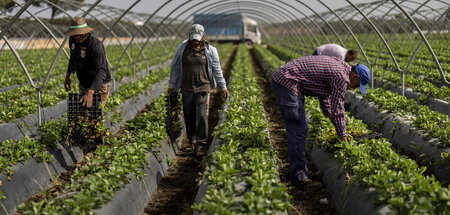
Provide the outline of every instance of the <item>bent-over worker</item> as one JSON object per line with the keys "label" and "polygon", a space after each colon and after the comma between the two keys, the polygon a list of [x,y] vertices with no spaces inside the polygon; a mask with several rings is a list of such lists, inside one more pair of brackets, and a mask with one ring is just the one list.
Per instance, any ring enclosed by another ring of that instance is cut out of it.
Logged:
{"label": "bent-over worker", "polygon": [[348,50],[336,44],[327,44],[325,45],[320,46],[314,51],[313,55],[325,55],[340,58],[338,59],[343,60],[348,63],[356,59],[358,55],[357,51],[352,49]]}
{"label": "bent-over worker", "polygon": [[308,180],[307,171],[307,164],[305,153],[306,138],[308,133],[308,126],[306,122],[304,104],[305,100],[305,96],[313,96],[319,99],[321,108],[324,115],[330,118],[335,128],[337,134],[343,141],[347,141],[345,112],[344,105],[345,93],[348,87],[353,89],[359,87],[361,92],[365,94],[365,85],[370,81],[370,72],[368,68],[361,64],[350,66],[344,61],[334,57],[319,55],[314,56],[307,56],[295,59],[278,68],[273,74],[271,84],[281,113],[285,122],[285,126],[287,135],[287,143],[291,172],[291,178],[292,182],[296,183]]}

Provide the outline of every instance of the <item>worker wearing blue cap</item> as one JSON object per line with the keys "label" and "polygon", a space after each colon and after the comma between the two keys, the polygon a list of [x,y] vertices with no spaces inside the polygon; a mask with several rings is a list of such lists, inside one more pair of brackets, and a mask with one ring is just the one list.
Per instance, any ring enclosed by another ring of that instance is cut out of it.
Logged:
{"label": "worker wearing blue cap", "polygon": [[360,83],[359,88],[361,93],[366,93],[366,88],[365,88],[368,83],[369,83],[370,79],[370,72],[367,66],[366,66],[362,64],[358,64],[354,66],[355,70],[355,71],[358,75],[358,79]]}
{"label": "worker wearing blue cap", "polygon": [[344,107],[345,93],[348,88],[354,89],[359,87],[362,93],[366,92],[365,86],[367,85],[370,79],[370,72],[368,68],[360,63],[352,67],[346,62],[338,58],[324,55],[313,55],[295,59],[278,68],[272,75],[272,88],[285,124],[287,139],[288,154],[291,168],[291,179],[294,183],[308,180],[307,173],[305,151],[306,139],[308,132],[304,108],[305,96],[313,96],[318,98],[323,114],[329,118],[335,127],[336,133],[343,141],[347,141],[345,111]]}

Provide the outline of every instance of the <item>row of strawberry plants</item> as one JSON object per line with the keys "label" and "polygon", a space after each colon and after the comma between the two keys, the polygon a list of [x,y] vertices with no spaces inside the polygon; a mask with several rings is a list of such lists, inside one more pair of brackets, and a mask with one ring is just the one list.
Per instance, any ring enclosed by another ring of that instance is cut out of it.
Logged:
{"label": "row of strawberry plants", "polygon": [[[441,80],[442,79],[435,63],[431,55],[423,44],[422,47],[407,71],[407,73],[428,77],[431,79]],[[391,48],[394,52],[396,58],[400,68],[406,68],[407,65],[414,50],[410,50],[409,41],[406,44],[400,43],[391,43],[392,47]],[[369,59],[373,61],[377,56],[380,49],[378,42],[373,42],[369,41],[365,42],[363,47],[366,54],[368,55]],[[395,65],[386,49],[385,48],[378,58],[377,65],[382,66],[391,70],[395,70]],[[450,65],[448,60],[447,51],[439,51],[440,45],[435,45],[434,48],[435,52],[443,70],[445,72],[450,70]],[[299,53],[303,52],[309,54],[316,48],[314,47],[309,50],[302,48],[297,45],[287,44],[283,44],[283,47],[290,48],[295,48]],[[358,45],[350,39],[346,44],[349,47],[353,47],[357,50]],[[356,35],[360,41],[365,41],[365,35]],[[431,41],[437,44],[443,42],[439,39]],[[445,76],[450,80],[450,75],[446,73]],[[276,54],[283,59],[282,55]],[[370,38],[373,40],[378,38]],[[397,47],[398,44],[403,44]],[[267,47],[272,51],[269,46]],[[286,50],[287,52],[291,51]]]}
{"label": "row of strawberry plants", "polygon": [[[55,187],[63,188],[64,192],[59,195],[55,195],[44,193],[45,198],[36,202],[31,201],[18,207],[20,213],[27,214],[91,214],[93,209],[98,208],[112,199],[115,193],[128,183],[134,178],[139,179],[145,176],[143,169],[147,164],[146,153],[157,153],[157,148],[159,148],[161,142],[165,137],[165,120],[159,114],[165,110],[165,96],[162,96],[153,103],[151,111],[141,114],[136,118],[127,122],[126,128],[128,128],[120,137],[107,139],[108,144],[99,146],[90,156],[84,156],[84,160],[85,164],[75,170],[68,183],[56,182]],[[73,195],[66,195],[69,193]]]}
{"label": "row of strawberry plants", "polygon": [[[15,119],[20,118],[37,111],[37,107],[34,99],[29,99],[34,95],[35,97],[35,89],[30,86],[23,86],[4,92],[0,92],[0,102],[7,104],[5,105],[0,105],[0,122],[10,122]],[[52,106],[56,104],[60,101],[67,98],[67,94],[62,86],[65,77],[61,76],[51,79],[46,86],[42,91],[41,102],[41,107],[48,107]],[[122,80],[126,76],[133,76],[133,70],[129,68],[125,67],[120,67],[116,72],[117,80]],[[139,70],[147,68],[145,63],[140,63],[137,69]],[[169,59],[171,56],[163,56],[162,58],[164,61]],[[78,87],[77,84],[73,84],[75,91]],[[150,63],[157,63],[153,61]]]}
{"label": "row of strawberry plants", "polygon": [[[446,87],[439,87],[423,79],[415,77],[411,75],[405,74],[404,77],[404,81],[405,87],[408,87],[412,89],[412,91],[421,94],[422,98],[419,100],[423,103],[426,103],[427,99],[431,98],[445,100],[449,100],[450,89]],[[398,86],[402,86],[402,81],[401,76],[397,73],[389,71],[383,68],[378,66],[373,66],[375,77],[392,83]]]}
{"label": "row of strawberry plants", "polygon": [[288,207],[288,201],[290,197],[286,192],[287,188],[279,181],[275,149],[271,147],[267,131],[268,122],[265,117],[257,84],[252,69],[247,49],[244,45],[239,45],[232,67],[232,82],[230,88],[230,99],[225,103],[227,107],[223,123],[217,127],[213,135],[218,142],[218,146],[207,163],[207,169],[204,175],[206,181],[206,194],[199,204],[194,204],[193,209],[200,213],[223,213],[225,207],[229,214],[242,213],[257,214],[261,213],[274,214],[284,212]]}
{"label": "row of strawberry plants", "polygon": [[[10,175],[14,173],[11,168],[12,165],[18,162],[23,162],[28,159],[33,157],[38,162],[44,161],[49,163],[53,158],[48,154],[47,150],[44,146],[45,143],[47,147],[54,147],[56,142],[67,138],[67,123],[65,119],[60,119],[57,121],[49,121],[43,124],[39,130],[41,138],[37,141],[30,140],[32,144],[25,145],[14,141],[5,141],[0,143],[6,143],[0,145],[3,147],[1,151],[13,156],[1,158],[7,161],[1,169],[4,174]],[[154,82],[159,80],[168,75],[168,68],[160,69],[142,78],[137,82],[126,84],[112,95],[108,99],[106,111],[114,112],[116,114],[121,114],[115,109],[120,105],[124,104],[124,101],[138,94],[142,91],[148,89]],[[219,55],[224,57],[221,59],[227,59],[227,52],[230,52],[232,45],[219,47]],[[2,195],[0,189],[0,200],[7,198]],[[8,202],[9,206],[17,204],[18,203]],[[46,158],[46,160],[40,159],[40,157]],[[7,147],[14,146],[14,149]],[[29,151],[35,152],[30,154]],[[22,141],[29,140],[27,138]],[[39,152],[42,154],[35,154]],[[158,91],[160,90],[156,89],[154,90]]]}
{"label": "row of strawberry plants", "polygon": [[[411,41],[408,37],[412,37],[410,33],[409,35],[403,34],[397,34],[396,36],[390,39],[388,44],[396,57],[410,57],[420,43],[421,38],[417,35],[412,36],[415,38],[420,38],[420,39]],[[427,38],[439,61],[443,63],[449,63],[450,55],[448,51],[447,45],[441,37],[431,34],[426,37]],[[382,46],[384,45],[377,34],[355,34],[356,37],[365,50],[378,53]],[[310,44],[311,40],[308,38],[304,38],[304,40],[297,43],[294,43],[287,40],[283,40],[275,37],[272,41],[276,41],[284,47],[288,47],[301,52],[312,53],[317,46],[316,44]],[[426,46],[423,43],[416,56],[416,59],[420,59],[431,62],[435,62],[434,61]],[[334,35],[327,35],[328,40],[321,35],[315,35],[320,45],[331,43],[341,44]],[[351,36],[347,34],[348,35],[339,35],[346,46],[354,49],[358,49],[358,46]],[[385,40],[386,39],[390,38],[390,35],[384,35]],[[386,48],[384,48],[383,54],[388,54]],[[449,35],[449,33],[445,33],[444,38]],[[305,42],[309,44],[304,44]]]}
{"label": "row of strawberry plants", "polygon": [[[31,77],[34,81],[43,80],[50,65],[58,49],[51,49],[41,50],[31,49],[29,50],[19,50],[18,52],[26,66],[31,65],[27,68]],[[20,84],[26,84],[28,81],[12,52],[8,51],[2,51],[1,54],[2,58],[0,66],[0,70],[5,72],[0,73],[0,88]],[[123,52],[122,46],[118,45],[105,46],[105,50],[107,57],[114,67],[114,63],[118,61]],[[63,53],[55,63],[51,77],[65,74],[67,67],[67,59]],[[155,44],[155,50],[153,50],[153,56],[159,56],[154,53],[163,53],[164,49],[163,45],[173,44],[173,41],[169,40]],[[134,60],[141,48],[134,44],[129,47],[128,52]],[[133,64],[125,54],[119,66],[125,66]],[[148,58],[152,50],[152,46],[147,46],[143,52]],[[153,57],[148,60],[153,61],[152,64],[157,63],[157,58]],[[65,49],[67,53],[70,53],[69,49]],[[142,47],[143,43],[138,44]]]}
{"label": "row of strawberry plants", "polygon": [[[414,60],[406,72],[407,74],[411,74],[417,76],[423,76],[427,81],[436,82],[442,82],[442,78],[440,74],[434,61],[425,61],[421,59]],[[395,71],[396,67],[391,58],[388,54],[381,54],[380,59],[376,63],[377,65],[390,70]],[[407,67],[409,61],[409,57],[397,57],[396,59],[398,62],[400,68],[402,69]],[[450,71],[450,64],[439,62],[444,72]],[[372,57],[373,59],[378,55],[374,52],[367,52],[368,57]],[[450,80],[450,75],[445,72],[445,77]]]}
{"label": "row of strawberry plants", "polygon": [[[40,139],[34,140],[26,137],[18,141],[14,140],[6,140],[0,142],[0,160],[2,160],[0,167],[0,172],[9,175],[13,174],[11,167],[18,162],[22,162],[30,158],[34,158],[38,161],[49,161],[50,156],[45,148],[48,147],[54,147],[56,142],[67,139],[67,122],[65,118],[62,118],[57,120],[44,122],[39,129]],[[118,90],[108,98],[105,109],[105,112],[114,112],[116,108],[126,100],[134,97],[144,90],[148,89],[151,85],[168,76],[170,68],[166,67],[167,68],[159,69],[143,77],[138,81],[125,84]]]}
{"label": "row of strawberry plants", "polygon": [[293,59],[299,58],[300,56],[298,53],[291,51],[274,44],[268,44],[267,47],[268,50],[277,56],[282,60],[286,62],[287,62]]}
{"label": "row of strawberry plants", "polygon": [[[417,47],[418,43],[417,42],[412,50],[410,44],[404,45],[396,47],[395,44],[390,44],[391,49],[396,57],[409,59],[412,55]],[[425,61],[418,64],[428,63],[435,62],[433,58],[426,46],[423,44],[414,58],[418,60]],[[439,55],[436,55],[437,59],[442,63],[447,64],[449,63],[448,57],[450,56],[447,51],[445,46],[439,45],[436,44],[433,48],[434,53]],[[377,55],[380,50],[380,46],[373,44],[366,43],[364,47],[366,51],[377,53]],[[384,48],[381,55],[389,56],[388,52],[386,48]]]}
{"label": "row of strawberry plants", "polygon": [[[411,161],[414,165],[411,169],[400,167],[396,169],[402,170],[404,169],[407,171],[405,184],[409,185],[411,181],[417,183],[413,186],[418,186],[427,181],[427,183],[424,189],[420,189],[420,193],[418,195],[406,198],[409,193],[410,189],[404,190],[400,190],[403,192],[395,192],[394,189],[392,197],[389,192],[379,195],[377,201],[380,205],[382,201],[389,203],[394,210],[398,210],[399,212],[419,210],[432,211],[435,206],[429,206],[437,202],[437,203],[436,210],[447,210],[448,205],[441,205],[448,197],[448,189],[444,188],[439,188],[436,193],[428,194],[432,197],[426,200],[421,196],[429,193],[426,192],[435,187],[442,187],[439,183],[435,181],[434,177],[426,177],[421,174],[409,179],[416,169],[418,172],[423,173],[426,169],[425,167],[419,168],[412,160],[406,159],[396,154],[392,158],[394,165],[398,159],[406,160],[406,166],[410,166]],[[335,134],[331,122],[322,115],[318,105],[314,105],[313,111],[310,108],[310,112],[316,112],[317,119],[311,119],[315,124],[311,126],[311,134],[317,132],[313,129],[326,127],[326,130],[321,130],[320,135],[316,138],[322,147],[330,149],[334,143],[338,142],[339,140]],[[367,174],[365,179],[361,182],[369,181],[369,186],[376,187],[378,191],[381,186],[386,186],[380,189],[383,190],[392,190],[392,186],[398,189],[399,183],[388,184],[393,181],[390,177],[387,177],[388,180],[379,182],[384,176],[376,176],[380,171],[375,169],[375,175]],[[347,118],[348,133],[351,135],[358,136],[369,132],[363,124],[352,117]],[[349,163],[347,171],[352,170],[353,165],[357,171],[363,168],[373,168],[377,166],[370,164],[370,160],[368,164],[361,165],[357,165],[354,163]],[[382,147],[377,145],[373,145],[374,149],[389,152],[388,154],[394,153],[389,144],[385,139],[382,140],[386,143]],[[389,168],[387,169],[383,169],[385,176],[390,176]],[[377,160],[377,163],[390,159],[384,158]],[[341,154],[341,159],[345,159],[348,154]],[[350,151],[349,154],[356,153],[355,155],[361,154],[360,152]],[[357,161],[361,158],[353,158],[353,161]],[[354,178],[361,178],[359,175]],[[346,147],[352,145],[342,145]],[[399,174],[403,176],[404,172]],[[374,186],[373,183],[380,186]],[[264,60],[271,60],[270,59],[262,59]],[[348,148],[352,150],[354,148]]]}
{"label": "row of strawberry plants", "polygon": [[[50,77],[49,81],[43,89],[53,89],[57,84],[61,85],[61,80],[64,81],[65,75],[67,68],[67,60],[60,60],[58,64],[56,64],[65,68],[54,69],[54,71]],[[8,100],[21,98],[19,97],[14,97],[18,92],[22,95],[32,95],[36,90],[27,84],[24,86],[17,86],[21,89],[14,90],[10,90],[6,93],[0,93],[0,102],[7,103]],[[132,75],[134,71],[129,68],[135,64],[128,61],[127,62],[128,58],[124,57],[124,59],[118,67],[114,68],[115,74],[115,78],[120,81],[123,77]],[[123,51],[121,47],[114,46],[110,47],[107,47],[106,54],[117,59],[116,61],[109,61],[112,63],[117,62],[117,61]],[[145,69],[148,64],[152,65],[158,63],[158,57],[152,57],[151,59],[138,62],[135,63],[137,70]],[[26,78],[23,72],[20,74],[13,74],[15,73],[8,70],[13,70],[17,68],[13,67],[5,68],[5,71],[8,71],[8,77],[17,77],[15,79]],[[168,58],[162,54],[164,51],[162,45],[157,45],[154,53],[159,53],[158,56],[163,56],[161,60],[165,60]],[[136,55],[140,50],[132,47],[129,51],[130,53],[137,52]],[[37,67],[46,66],[47,65],[41,65],[50,62],[44,62],[42,63],[35,63]],[[39,75],[43,75],[45,77],[46,73],[44,68],[44,70],[40,70]],[[56,83],[51,83],[51,81],[56,79],[60,80]],[[32,79],[35,81],[37,79]],[[171,41],[167,41],[167,43]]]}
{"label": "row of strawberry plants", "polygon": [[[435,136],[444,134],[437,131],[437,125],[440,125],[444,131],[448,120],[446,116],[441,119],[436,120],[436,124],[429,122],[442,115],[431,111],[426,107],[421,107],[412,100],[407,100],[403,97],[397,95],[390,92],[385,93],[380,88],[369,92],[375,96],[379,93],[382,94],[377,97],[374,102],[358,94],[352,91],[346,92],[346,101],[349,106],[349,110],[351,114],[378,131],[382,133],[384,137],[388,138],[394,148],[398,151],[412,159],[416,160],[421,165],[427,166],[427,173],[433,174],[441,183],[446,184],[450,183],[450,161],[447,154],[450,153],[450,148],[441,143],[442,136]],[[417,126],[417,118],[421,118],[422,124]],[[413,113],[418,109],[425,113]],[[431,113],[430,121],[426,118]],[[435,130],[430,132],[429,129]]]}
{"label": "row of strawberry plants", "polygon": [[[388,43],[391,49],[396,56],[406,57],[410,56],[415,50],[421,41],[421,37],[417,34],[410,34],[400,33],[402,34],[397,34],[393,37],[387,34],[383,36],[387,40],[389,37]],[[441,53],[442,59],[448,60],[449,55],[445,41],[437,34],[427,34],[427,39],[433,49],[435,53]],[[356,36],[360,42],[364,45],[364,49],[377,51],[378,52],[381,47],[384,46],[378,35],[374,34],[370,35],[364,34],[357,34]],[[424,43],[422,45],[417,54],[417,58],[422,58],[428,60],[432,60],[432,57]],[[346,41],[354,47],[357,47],[357,44],[352,40],[348,40]],[[444,34],[448,36],[448,32]],[[367,41],[363,43],[363,41]]]}
{"label": "row of strawberry plants", "polygon": [[254,52],[256,58],[262,60],[261,63],[262,64],[261,66],[263,70],[272,72],[274,71],[280,66],[284,64],[284,62],[279,59],[278,56],[267,50],[261,46],[259,45],[254,45],[253,48],[253,54]]}
{"label": "row of strawberry plants", "polygon": [[[67,123],[65,119],[59,119],[59,120],[44,122],[39,131],[41,138],[38,140],[32,140],[27,137],[18,141],[12,140],[0,141],[0,160],[2,161],[0,164],[0,172],[10,175],[14,173],[10,169],[15,163],[24,161],[32,157],[40,161],[49,161],[50,155],[46,152],[45,147],[54,147],[56,142],[67,139]],[[154,83],[155,83],[168,75],[168,68],[162,68],[164,69],[159,69],[145,76],[138,81],[122,85],[121,88],[114,92],[114,94],[110,95],[106,104],[105,112],[112,112],[121,104],[126,100],[135,96],[146,89]],[[221,58],[226,60],[229,57],[225,56],[232,51],[233,46],[230,44],[219,47],[218,51]]]}
{"label": "row of strawberry plants", "polygon": [[440,143],[439,147],[446,148],[450,147],[450,121],[448,115],[441,114],[431,110],[426,106],[420,105],[415,101],[383,89],[378,88],[369,91],[363,95],[364,98],[375,103],[379,110],[381,111],[385,110],[396,114],[411,120],[412,125],[427,132],[431,137],[439,139]]}
{"label": "row of strawberry plants", "polygon": [[[434,82],[442,80],[439,72],[432,56],[429,52],[425,45],[422,45],[409,68],[406,72],[412,74],[427,77]],[[402,69],[406,68],[411,57],[420,41],[409,41],[404,34],[400,34],[398,38],[406,39],[403,41],[391,40],[389,44],[398,63],[400,68]],[[439,61],[444,73],[450,69],[448,50],[445,49],[446,45],[442,46],[442,38],[432,36],[429,41],[433,48],[435,54]],[[375,37],[364,43],[364,50],[371,61],[375,60],[381,48],[379,39]],[[396,67],[385,47],[377,60],[376,64],[390,70],[394,71]],[[358,47],[356,43],[352,41],[348,41],[347,45],[350,47]],[[365,41],[365,35],[356,35],[360,41]],[[450,80],[450,75],[445,74],[446,78]],[[378,40],[378,42],[370,42],[374,40]]]}
{"label": "row of strawberry plants", "polygon": [[[412,91],[420,93],[422,97],[419,99],[422,103],[426,104],[428,98],[433,98],[437,99],[448,100],[450,92],[448,87],[440,88],[432,84],[432,83],[419,78],[417,78],[411,75],[404,75],[405,79],[405,86],[412,88]],[[376,78],[380,78],[387,81],[391,82],[397,86],[401,86],[402,81],[401,76],[397,73],[392,72],[387,70],[382,67],[378,66],[373,66],[374,73]],[[281,50],[274,53],[278,55],[277,56],[281,57],[283,56],[278,54],[283,48],[280,47],[279,50]]]}
{"label": "row of strawberry plants", "polygon": [[376,198],[375,204],[380,205],[387,204],[389,208],[397,214],[444,214],[450,210],[450,193],[449,188],[443,187],[440,183],[435,180],[434,176],[428,176],[424,174],[426,167],[422,167],[418,165],[412,160],[399,155],[391,148],[391,145],[385,138],[368,140],[354,141],[353,136],[361,136],[370,132],[362,122],[347,115],[347,131],[349,135],[349,142],[340,142],[335,132],[331,121],[322,114],[317,100],[307,99],[307,104],[306,108],[310,116],[310,134],[308,138],[309,147],[316,147],[334,151],[334,157],[341,163],[348,174],[347,181],[348,186],[355,182],[363,186],[369,193],[369,188],[375,188]]}

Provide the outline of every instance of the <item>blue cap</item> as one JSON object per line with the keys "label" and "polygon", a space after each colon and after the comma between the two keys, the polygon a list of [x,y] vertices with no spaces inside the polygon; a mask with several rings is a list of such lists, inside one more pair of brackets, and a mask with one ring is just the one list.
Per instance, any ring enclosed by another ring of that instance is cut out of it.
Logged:
{"label": "blue cap", "polygon": [[370,79],[370,73],[369,68],[364,65],[360,64],[356,64],[355,67],[356,72],[359,76],[360,84],[360,89],[361,93],[365,93],[366,91],[365,85],[366,85],[369,83]]}

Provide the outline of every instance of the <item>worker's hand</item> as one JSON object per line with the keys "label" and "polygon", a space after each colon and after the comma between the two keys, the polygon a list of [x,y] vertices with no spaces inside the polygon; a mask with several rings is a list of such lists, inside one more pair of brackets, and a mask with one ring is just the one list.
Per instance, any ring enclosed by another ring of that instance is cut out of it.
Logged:
{"label": "worker's hand", "polygon": [[168,94],[170,94],[175,93],[175,92],[174,88],[169,88],[168,90]]}
{"label": "worker's hand", "polygon": [[64,87],[67,92],[69,92],[71,89],[71,82],[70,77],[66,77],[65,81],[64,82]]}
{"label": "worker's hand", "polygon": [[224,97],[226,100],[229,96],[229,93],[227,89],[225,89],[224,91],[223,89]]}
{"label": "worker's hand", "polygon": [[80,99],[80,101],[82,104],[82,106],[91,107],[92,105],[93,96],[94,92],[93,90],[89,89],[87,93]]}

